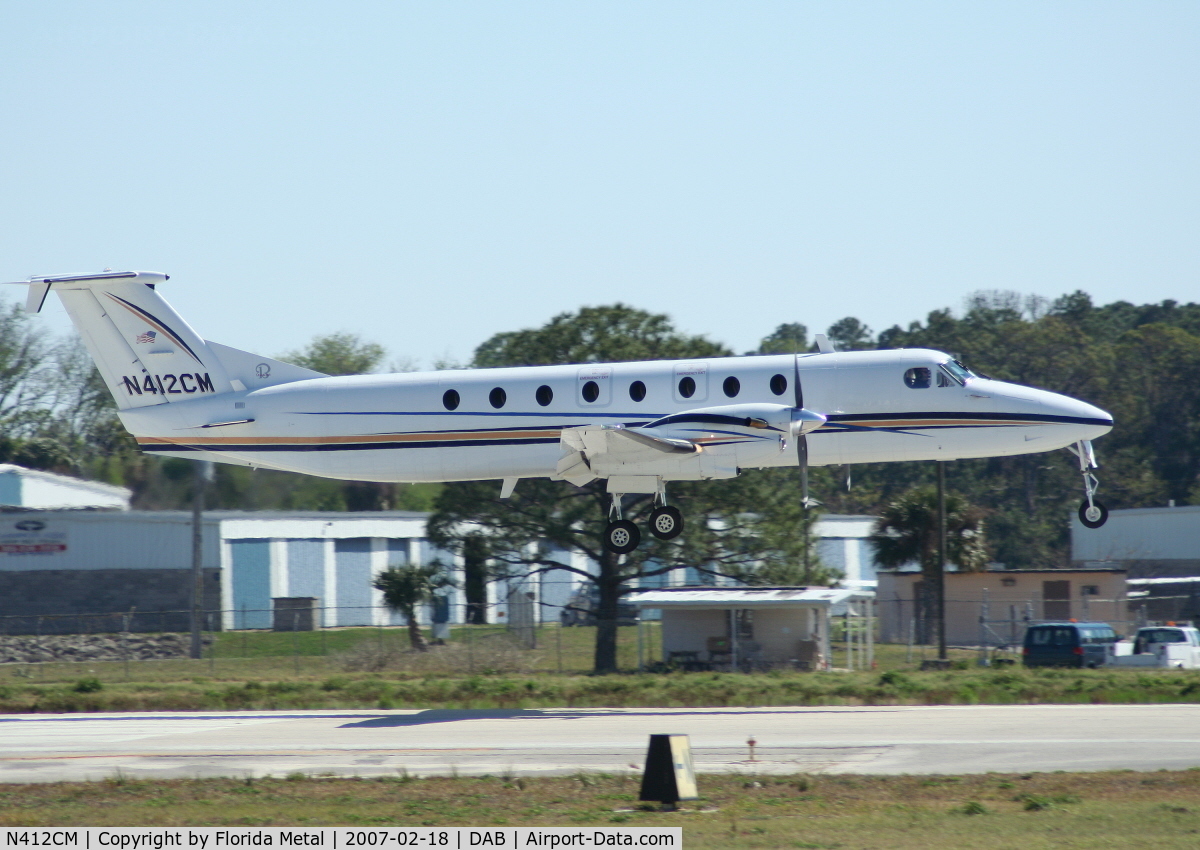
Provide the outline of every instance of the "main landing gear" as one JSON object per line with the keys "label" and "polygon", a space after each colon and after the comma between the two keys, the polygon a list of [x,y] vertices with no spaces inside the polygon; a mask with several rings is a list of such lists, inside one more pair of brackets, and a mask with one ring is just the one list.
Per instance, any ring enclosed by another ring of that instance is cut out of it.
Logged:
{"label": "main landing gear", "polygon": [[1103,526],[1108,518],[1109,511],[1104,505],[1095,499],[1099,484],[1098,480],[1091,470],[1099,467],[1090,441],[1079,441],[1067,449],[1078,457],[1085,490],[1085,500],[1079,505],[1078,514],[1080,521],[1085,527],[1093,529]]}
{"label": "main landing gear", "polygon": [[[613,494],[609,517],[613,517],[604,530],[603,541],[605,548],[616,554],[627,554],[635,550],[641,542],[641,533],[636,524],[622,517],[621,504],[622,494]],[[651,512],[648,525],[651,534],[661,540],[670,540],[679,536],[683,531],[684,523],[681,512],[676,508],[665,503],[665,489],[661,489],[655,495],[655,500],[658,504]]]}

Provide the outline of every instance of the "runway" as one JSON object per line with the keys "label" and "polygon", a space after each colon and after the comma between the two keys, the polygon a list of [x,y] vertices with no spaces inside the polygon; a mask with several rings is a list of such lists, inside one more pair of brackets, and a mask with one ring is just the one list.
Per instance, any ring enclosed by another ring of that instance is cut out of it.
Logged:
{"label": "runway", "polygon": [[[65,715],[11,715],[0,717],[0,782],[41,782],[130,777],[284,776],[291,773],[351,775],[515,774],[522,775],[640,771],[650,733],[689,734],[698,772],[895,774],[1182,769],[1200,766],[1200,705],[1019,706],[942,706],[662,709],[580,709],[244,712]],[[751,736],[758,742],[752,761],[746,742]]]}

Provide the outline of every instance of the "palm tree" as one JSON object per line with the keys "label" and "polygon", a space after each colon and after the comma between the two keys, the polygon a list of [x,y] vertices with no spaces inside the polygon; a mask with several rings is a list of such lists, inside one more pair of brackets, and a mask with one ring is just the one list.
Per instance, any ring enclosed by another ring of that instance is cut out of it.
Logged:
{"label": "palm tree", "polygon": [[427,645],[417,621],[417,607],[433,600],[436,591],[453,585],[452,581],[442,573],[439,565],[393,565],[375,577],[372,583],[375,588],[382,591],[385,605],[406,617],[411,646],[414,650],[422,652],[427,651]]}
{"label": "palm tree", "polygon": [[[912,489],[886,506],[877,520],[869,540],[875,551],[875,559],[882,566],[893,569],[915,561],[920,564],[923,577],[920,623],[921,642],[929,642],[929,626],[934,621],[937,609],[934,593],[940,569],[938,561],[938,495],[935,487]],[[963,496],[946,493],[946,559],[963,571],[983,570],[988,560],[982,511],[968,503]]]}

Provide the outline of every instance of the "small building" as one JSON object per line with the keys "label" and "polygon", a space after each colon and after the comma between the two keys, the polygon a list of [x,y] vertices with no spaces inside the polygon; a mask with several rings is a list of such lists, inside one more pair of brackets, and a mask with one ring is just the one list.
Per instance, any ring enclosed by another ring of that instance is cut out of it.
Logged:
{"label": "small building", "polygon": [[834,606],[847,604],[856,595],[854,590],[819,587],[742,587],[738,588],[685,587],[651,590],[632,594],[626,599],[640,610],[653,609],[661,610],[662,658],[688,669],[761,669],[765,668],[828,669],[830,662],[830,617]]}
{"label": "small building", "polygon": [[0,505],[32,509],[77,508],[95,508],[128,511],[133,492],[125,488],[10,464],[0,464]]}
{"label": "small building", "polygon": [[[1023,640],[1026,625],[1033,621],[1077,619],[1109,622],[1119,633],[1130,631],[1125,570],[1114,568],[1084,569],[1014,570],[994,569],[978,572],[946,572],[945,577],[946,615],[946,639],[949,644],[972,646],[1017,645]],[[922,574],[916,571],[880,570],[876,597],[880,642],[901,643],[919,639],[924,632],[919,601],[924,591]]]}

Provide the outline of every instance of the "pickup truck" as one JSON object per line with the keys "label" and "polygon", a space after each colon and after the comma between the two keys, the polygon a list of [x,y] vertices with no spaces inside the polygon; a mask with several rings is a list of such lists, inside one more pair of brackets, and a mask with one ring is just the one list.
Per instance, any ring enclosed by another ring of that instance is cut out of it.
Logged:
{"label": "pickup truck", "polygon": [[1192,626],[1167,625],[1142,627],[1138,630],[1132,641],[1126,640],[1118,641],[1109,647],[1105,661],[1106,666],[1123,667],[1143,667],[1200,669],[1200,630]]}

